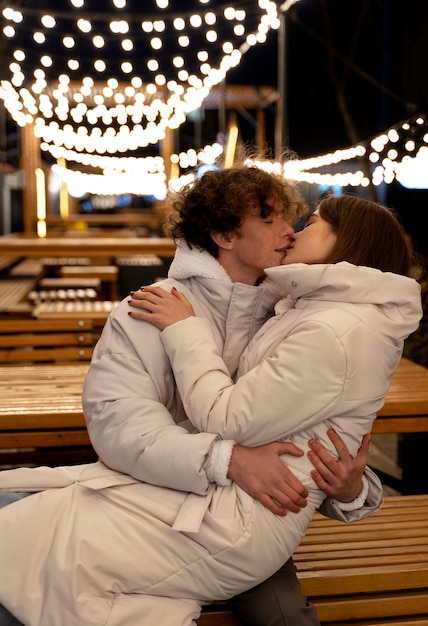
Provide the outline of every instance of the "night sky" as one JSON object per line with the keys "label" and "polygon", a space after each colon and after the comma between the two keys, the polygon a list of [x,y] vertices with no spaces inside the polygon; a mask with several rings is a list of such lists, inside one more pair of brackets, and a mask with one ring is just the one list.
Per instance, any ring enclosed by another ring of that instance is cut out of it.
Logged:
{"label": "night sky", "polygon": [[[286,91],[287,95],[289,139],[290,147],[301,157],[313,156],[356,143],[347,131],[338,105],[340,96],[352,121],[358,141],[363,141],[381,132],[400,121],[427,110],[428,98],[428,2],[421,0],[301,0],[288,11],[286,29],[287,51]],[[230,84],[239,83],[277,84],[277,33],[272,33],[267,43],[251,50],[245,55],[239,68],[230,72],[227,80]]]}

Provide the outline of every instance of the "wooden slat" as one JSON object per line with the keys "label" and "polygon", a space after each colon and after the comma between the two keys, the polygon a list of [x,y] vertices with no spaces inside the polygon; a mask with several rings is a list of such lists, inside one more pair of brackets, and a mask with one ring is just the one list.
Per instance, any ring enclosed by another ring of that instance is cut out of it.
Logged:
{"label": "wooden slat", "polygon": [[22,433],[8,433],[0,432],[0,448],[4,449],[35,448],[55,447],[62,446],[87,446],[91,444],[86,429],[80,431],[74,428],[69,430],[42,431],[30,431]]}
{"label": "wooden slat", "polygon": [[38,278],[43,275],[44,269],[43,263],[39,260],[26,258],[13,267],[10,272],[10,275],[15,277],[24,276],[30,276],[36,278]]}
{"label": "wooden slat", "polygon": [[9,236],[0,236],[0,247],[4,255],[38,258],[45,257],[85,257],[94,258],[138,254],[153,254],[160,257],[173,257],[175,252],[175,245],[173,241],[167,238],[115,237],[48,237],[43,239],[29,236]]}
{"label": "wooden slat", "polygon": [[24,299],[26,298],[29,293],[33,290],[36,283],[36,279],[25,279],[5,279],[0,280],[0,312],[9,312]]}
{"label": "wooden slat", "polygon": [[428,416],[421,416],[406,415],[390,418],[377,418],[374,423],[372,429],[373,434],[389,434],[394,433],[396,434],[405,433],[428,432]]}
{"label": "wooden slat", "polygon": [[56,346],[68,346],[73,345],[80,346],[85,346],[92,345],[93,341],[92,333],[88,332],[70,332],[68,333],[62,332],[56,333],[20,333],[12,335],[10,334],[5,336],[0,334],[0,346],[3,348],[8,347],[15,348],[26,346],[44,346],[51,345],[54,340]]}
{"label": "wooden slat", "polygon": [[0,334],[5,333],[16,333],[40,331],[41,332],[50,332],[73,330],[89,330],[93,328],[90,320],[86,319],[77,320],[64,318],[66,319],[52,320],[48,321],[29,319],[31,320],[0,320]]}
{"label": "wooden slat", "polygon": [[79,276],[75,277],[60,277],[44,278],[40,280],[38,286],[40,289],[53,290],[66,290],[76,288],[99,290],[101,285],[101,281],[99,278],[89,277],[83,277]]}
{"label": "wooden slat", "polygon": [[120,303],[117,301],[85,301],[80,302],[45,302],[38,305],[34,308],[33,315],[39,319],[58,319],[58,317],[62,317],[70,319],[77,319],[96,320],[104,322],[112,311]]}
{"label": "wooden slat", "polygon": [[340,598],[336,598],[332,601],[325,601],[314,598],[313,602],[321,623],[330,622],[337,623],[337,626],[343,626],[343,620],[352,620],[355,626],[361,623],[356,620],[383,619],[383,623],[390,624],[397,623],[393,621],[384,622],[385,617],[393,619],[403,615],[407,618],[426,613],[428,602],[428,591],[420,593],[410,594],[403,593],[389,594],[382,596],[378,594]]}
{"label": "wooden slat", "polygon": [[[349,525],[315,514],[304,539],[293,557],[303,592],[315,606],[322,626],[428,626],[428,495],[400,496],[386,498],[382,509],[367,519]],[[197,622],[198,626],[239,626],[239,622],[225,603],[217,603],[205,610]]]}
{"label": "wooden slat", "polygon": [[119,271],[117,266],[98,266],[91,265],[87,266],[65,266],[60,269],[60,276],[63,278],[71,278],[75,279],[79,278],[84,279],[89,277],[92,278],[97,278],[104,282],[108,282],[117,281]]}
{"label": "wooden slat", "polygon": [[56,347],[41,349],[35,348],[31,350],[22,350],[18,349],[4,350],[0,349],[0,362],[10,364],[15,363],[30,362],[63,361],[90,360],[92,355],[92,348],[84,347],[69,347],[66,346],[57,348]]}

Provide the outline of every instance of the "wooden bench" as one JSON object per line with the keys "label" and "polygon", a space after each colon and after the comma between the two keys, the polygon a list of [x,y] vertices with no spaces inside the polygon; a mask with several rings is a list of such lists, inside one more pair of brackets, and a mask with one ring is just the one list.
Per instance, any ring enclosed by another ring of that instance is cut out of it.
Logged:
{"label": "wooden bench", "polygon": [[119,271],[117,266],[109,265],[98,266],[92,265],[86,266],[65,266],[59,269],[60,277],[65,278],[81,279],[84,280],[88,278],[94,278],[98,279],[103,283],[107,283],[110,287],[110,300],[117,300],[117,284]]}
{"label": "wooden bench", "polygon": [[10,271],[10,275],[14,277],[32,277],[38,279],[43,275],[44,271],[44,266],[42,260],[36,259],[26,258],[21,261],[13,267]]}
{"label": "wooden bench", "polygon": [[59,363],[2,366],[0,380],[0,466],[7,467],[48,463],[55,465],[95,460],[96,456],[91,446],[82,410],[81,399],[83,382],[89,365],[87,360],[67,364]]}
{"label": "wooden bench", "polygon": [[0,364],[14,364],[27,363],[84,361],[89,362],[92,355],[94,343],[91,320],[79,319],[31,320],[0,320]]}
{"label": "wooden bench", "polygon": [[11,315],[12,314],[19,314],[23,312],[29,314],[31,313],[31,308],[27,300],[27,296],[34,288],[36,284],[36,279],[32,278],[27,279],[23,278],[13,279],[8,278],[0,280],[0,313]]}
{"label": "wooden bench", "polygon": [[119,301],[101,300],[87,300],[85,301],[70,301],[42,302],[34,307],[33,313],[34,317],[43,320],[53,320],[62,318],[69,319],[86,320],[91,321],[95,329],[96,326],[99,335],[109,315],[119,303]]}
{"label": "wooden bench", "polygon": [[[322,626],[428,626],[428,495],[387,497],[381,511],[366,520],[348,525],[330,520],[316,514],[294,557],[303,592],[315,604]],[[40,464],[41,458],[53,464],[91,460],[96,457],[90,445],[81,405],[82,384],[88,368],[88,362],[69,364],[42,364],[1,367],[0,382],[0,465],[12,465],[17,452],[21,452],[26,460],[18,464]],[[216,603],[205,608],[197,626],[239,626],[239,622],[225,604]]]}
{"label": "wooden bench", "polygon": [[5,256],[0,256],[0,271],[7,269],[16,261],[15,257]]}
{"label": "wooden bench", "polygon": [[372,432],[378,435],[389,433],[399,433],[399,452],[402,477],[399,481],[385,474],[378,472],[383,481],[401,493],[406,494],[427,493],[426,468],[425,458],[428,441],[428,369],[402,357],[398,368],[393,377],[384,407],[378,412],[378,416],[373,425]]}
{"label": "wooden bench", "polygon": [[[387,626],[391,625],[414,626],[428,626],[428,495],[387,497],[381,510],[369,518],[349,525],[328,519],[316,513],[304,539],[293,557],[303,592],[316,607],[322,626]],[[206,608],[197,622],[198,626],[236,626],[241,624],[225,604],[216,603]]]}
{"label": "wooden bench", "polygon": [[88,236],[39,238],[25,235],[9,235],[0,237],[0,247],[4,256],[41,258],[52,257],[63,257],[74,258],[86,257],[91,259],[108,258],[137,254],[151,254],[161,257],[173,257],[176,247],[173,241],[167,238],[147,237],[102,237]]}
{"label": "wooden bench", "polygon": [[[0,406],[0,430],[6,430],[10,435],[14,432],[22,435],[27,431],[26,445],[32,442],[38,446],[43,446],[44,428],[52,429],[56,428],[64,432],[59,436],[64,445],[67,440],[72,440],[75,434],[82,446],[89,446],[89,439],[86,430],[81,404],[81,394],[83,382],[89,363],[87,359],[74,364],[72,372],[48,364],[39,363],[32,366],[19,364],[16,360],[11,367],[3,366],[1,370],[0,392],[2,399]],[[415,366],[421,377],[409,376],[414,364],[402,359],[393,379],[382,413],[375,422],[378,427],[377,432],[385,433],[392,432],[419,432],[428,427],[428,406],[427,391],[428,369]],[[46,318],[41,318],[45,328],[53,329],[58,324],[82,322],[92,324],[93,331],[98,331],[97,320],[92,318],[93,312],[81,316],[74,310],[64,319],[59,319],[58,306],[62,303],[42,303],[39,308],[46,307]],[[47,386],[60,385],[61,393],[54,399],[44,393],[44,388],[41,382],[47,380]],[[28,328],[22,321],[9,321],[14,330]],[[108,313],[106,310],[100,312],[99,322],[101,327]],[[71,376],[74,380],[74,388],[70,388],[65,382]],[[423,464],[425,459],[415,459],[415,463]],[[85,305],[88,303],[63,303],[74,305]],[[76,367],[79,367],[79,377],[76,381]],[[1,321],[4,329],[12,328]],[[399,415],[392,418],[399,406]],[[94,343],[97,338],[97,332],[93,336]],[[28,359],[30,355],[27,353],[23,356]],[[405,404],[407,396],[410,405]],[[419,414],[414,417],[415,409]],[[39,427],[42,433],[37,434]]]}

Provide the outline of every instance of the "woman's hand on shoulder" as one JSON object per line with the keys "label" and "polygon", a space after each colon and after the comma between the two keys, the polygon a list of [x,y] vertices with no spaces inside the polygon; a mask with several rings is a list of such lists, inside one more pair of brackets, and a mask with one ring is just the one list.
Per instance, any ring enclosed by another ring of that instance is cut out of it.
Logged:
{"label": "woman's hand on shoulder", "polygon": [[133,308],[127,313],[131,318],[147,321],[154,325],[161,330],[177,322],[195,315],[192,306],[186,297],[174,287],[170,293],[161,287],[151,286],[143,287],[138,291],[130,293],[130,297],[127,303]]}

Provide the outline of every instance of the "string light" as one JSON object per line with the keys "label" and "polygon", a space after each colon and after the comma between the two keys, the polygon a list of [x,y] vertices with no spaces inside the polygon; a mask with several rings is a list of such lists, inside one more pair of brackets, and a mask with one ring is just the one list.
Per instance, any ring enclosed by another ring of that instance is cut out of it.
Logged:
{"label": "string light", "polygon": [[[403,185],[410,184],[414,187],[426,186],[426,182],[421,183],[420,170],[424,177],[428,164],[428,143],[427,120],[420,115],[417,122],[421,133],[415,157],[400,153],[383,140],[385,136],[390,137],[390,143],[394,144],[405,139],[406,133],[411,132],[416,122],[410,120],[373,139],[368,143],[307,159],[296,159],[281,163],[277,161],[247,161],[248,165],[254,164],[266,170],[296,181],[325,186],[356,187],[368,187],[370,183],[377,186],[383,183],[390,184],[396,177]],[[130,188],[139,193],[142,178],[146,189],[152,190],[155,196],[161,198],[165,196],[168,188],[178,190],[196,178],[195,170],[202,164],[212,166],[224,157],[222,146],[216,143],[197,151],[193,150],[171,155],[171,163],[181,170],[182,174],[170,180],[167,185],[163,158],[159,157],[136,158],[132,157],[114,157],[73,154],[64,148],[42,145],[42,149],[48,149],[57,160],[74,160],[104,171],[103,175],[82,175],[78,172],[53,166],[53,170],[72,187],[80,187],[84,184],[87,190],[104,195],[106,188],[104,184],[108,172],[111,193],[118,195]],[[372,171],[370,180],[360,169],[337,173],[326,173],[311,171],[364,157],[369,153],[370,158],[375,153],[378,159],[370,159],[373,163],[380,162]],[[381,153],[369,152],[372,144],[380,146]],[[385,151],[395,150],[398,154],[383,157]],[[400,135],[400,130],[405,132],[404,137]]]}
{"label": "string light", "polygon": [[[114,12],[91,13],[84,8],[84,3],[76,0],[64,11],[61,0],[48,14],[35,3],[19,10],[10,7],[2,11],[3,32],[10,38],[11,56],[15,58],[9,77],[0,82],[0,93],[11,116],[20,127],[34,122],[37,134],[45,143],[61,146],[66,145],[77,152],[94,152],[94,138],[98,139],[96,151],[104,153],[123,152],[146,147],[163,139],[167,128],[178,128],[185,120],[188,113],[200,106],[211,88],[223,80],[230,69],[237,66],[248,48],[265,40],[268,31],[279,26],[276,3],[270,0],[261,0],[250,5],[240,0],[216,13],[205,9],[199,1],[196,11],[174,13],[170,10],[172,2],[157,0],[157,14],[133,13],[127,9],[125,0],[114,0]],[[94,77],[94,84],[88,88],[76,74]],[[84,142],[75,127],[84,125],[88,131]],[[100,109],[94,100],[100,93],[104,94],[104,109]],[[139,80],[138,91],[132,94],[125,88]],[[118,110],[118,98],[125,93],[124,110]],[[24,89],[32,94],[31,108],[23,93]],[[178,42],[177,53],[170,52],[172,40]],[[113,123],[116,130],[115,138],[107,133]],[[67,76],[69,88],[65,90],[61,77]],[[109,85],[112,75],[116,80],[116,87]],[[20,43],[14,51],[12,42],[16,39]],[[42,71],[42,78],[36,78],[36,72]],[[75,102],[83,104],[86,108],[76,107]],[[243,27],[237,35],[236,26]],[[27,37],[33,30],[33,38]],[[22,51],[24,58],[16,53]],[[107,86],[111,89],[107,96]]]}
{"label": "string light", "polygon": [[[0,95],[13,119],[20,127],[32,123],[43,150],[55,157],[115,174],[111,180],[136,171],[144,171],[146,177],[166,186],[164,161],[122,156],[164,139],[167,128],[178,128],[186,119],[188,113],[200,106],[212,87],[222,81],[229,70],[239,64],[247,49],[265,41],[269,30],[279,27],[278,13],[288,10],[297,0],[288,0],[279,7],[269,0],[254,2],[254,15],[249,15],[238,1],[216,13],[202,8],[207,2],[200,1],[198,10],[185,13],[162,13],[171,10],[172,1],[157,0],[158,14],[132,14],[126,7],[126,0],[114,0],[114,20],[110,11],[95,14],[84,11],[84,0],[70,0],[73,8],[66,13],[57,7],[49,14],[37,7],[4,8],[2,12],[2,29],[10,49],[9,76],[0,82]],[[419,115],[358,146],[308,159],[262,165],[282,172],[288,179],[326,185],[361,186],[388,184],[400,176],[422,154],[426,164],[428,133],[426,116]],[[222,155],[222,147],[215,145],[209,149],[172,155],[171,163],[182,171],[174,186],[191,176],[186,170],[214,157],[214,161]],[[370,179],[357,167],[350,167],[348,172],[326,173],[321,169],[347,161],[352,162],[365,156],[372,165]],[[174,53],[166,53],[172,38],[180,42]],[[107,52],[113,44],[115,52],[113,59]],[[142,44],[152,53],[142,54]],[[80,173],[68,171],[68,178]]]}
{"label": "string light", "polygon": [[[395,126],[364,144],[316,157],[301,160],[297,159],[288,161],[283,164],[267,162],[256,162],[261,167],[283,174],[285,178],[311,184],[346,187],[351,186],[355,187],[359,186],[367,187],[371,184],[378,186],[382,184],[390,184],[397,178],[403,185],[407,179],[410,186],[427,188],[426,173],[428,162],[428,121],[426,115],[418,115]],[[369,179],[360,169],[351,169],[347,172],[329,173],[314,170],[367,156],[370,162],[375,165]]]}

